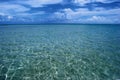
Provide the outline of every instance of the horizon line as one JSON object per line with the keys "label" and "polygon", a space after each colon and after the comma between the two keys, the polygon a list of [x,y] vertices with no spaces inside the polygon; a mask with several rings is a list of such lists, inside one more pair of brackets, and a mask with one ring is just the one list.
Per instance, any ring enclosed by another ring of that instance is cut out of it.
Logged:
{"label": "horizon line", "polygon": [[18,24],[20,23],[14,23],[2,24],[0,22],[0,25],[49,25],[47,24],[52,25],[109,25],[109,24],[113,25],[111,24],[116,25],[114,24],[119,25],[120,25],[120,23],[30,23],[32,24],[28,23],[26,23],[20,24],[22,23]]}

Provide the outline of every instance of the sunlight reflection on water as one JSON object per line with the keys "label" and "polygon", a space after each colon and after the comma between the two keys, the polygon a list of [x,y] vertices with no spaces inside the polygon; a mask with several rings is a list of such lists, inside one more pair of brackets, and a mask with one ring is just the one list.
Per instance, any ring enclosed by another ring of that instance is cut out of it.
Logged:
{"label": "sunlight reflection on water", "polygon": [[120,67],[119,69],[120,63],[120,26],[118,25],[8,25],[10,26],[0,27],[0,80],[112,80],[119,79],[120,77]]}

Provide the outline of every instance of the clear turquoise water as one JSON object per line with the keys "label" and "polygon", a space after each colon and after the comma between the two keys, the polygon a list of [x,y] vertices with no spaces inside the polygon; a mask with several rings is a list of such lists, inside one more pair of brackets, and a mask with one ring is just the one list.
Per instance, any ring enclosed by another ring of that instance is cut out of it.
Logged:
{"label": "clear turquoise water", "polygon": [[0,80],[115,80],[120,79],[120,25],[1,25],[0,28]]}

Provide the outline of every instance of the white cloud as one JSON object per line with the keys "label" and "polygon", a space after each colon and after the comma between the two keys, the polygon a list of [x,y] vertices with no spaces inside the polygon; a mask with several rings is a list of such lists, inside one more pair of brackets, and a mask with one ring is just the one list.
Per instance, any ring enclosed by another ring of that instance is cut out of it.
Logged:
{"label": "white cloud", "polygon": [[115,15],[113,14],[119,15],[120,11],[120,8],[116,9],[104,10],[106,9],[100,8],[96,8],[95,10],[91,11],[87,10],[89,9],[83,8],[85,9],[81,8],[83,9],[80,8],[78,9],[76,9],[76,13],[80,14],[78,15],[84,15],[82,16],[87,15],[87,16],[96,15],[109,15],[107,16],[111,15]]}
{"label": "white cloud", "polygon": [[87,21],[98,22],[103,22],[108,19],[104,18],[106,17],[100,16],[93,16],[89,18],[88,17]]}
{"label": "white cloud", "polygon": [[76,4],[78,4],[82,6],[88,3],[97,2],[107,3],[114,2],[114,0],[109,1],[111,0],[73,0],[72,2]]}
{"label": "white cloud", "polygon": [[2,14],[0,12],[0,21],[9,21],[13,19],[13,16]]}
{"label": "white cloud", "polygon": [[110,17],[102,16],[93,16],[88,18],[87,17],[86,21],[92,23],[120,23],[120,18],[119,18],[116,16],[108,16]]}
{"label": "white cloud", "polygon": [[[11,21],[15,19],[14,16],[16,17],[16,16],[19,18],[20,17],[22,16],[18,16],[16,15],[20,14],[23,14],[24,12],[29,10],[30,9],[23,6],[15,4],[1,3],[0,4],[0,11],[1,21]],[[27,15],[26,14],[26,16],[27,16]]]}
{"label": "white cloud", "polygon": [[63,19],[67,20],[71,22],[87,22],[85,23],[89,22],[93,22],[96,23],[94,22],[99,23],[109,23],[120,22],[119,19],[120,21],[120,16],[118,16],[120,12],[120,9],[116,9],[106,10],[102,8],[97,8],[93,11],[89,11],[89,10],[85,8],[80,8],[75,10],[69,9],[71,8],[67,8],[65,9],[58,11],[60,12],[55,12],[53,16],[59,18],[59,19]]}
{"label": "white cloud", "polygon": [[78,4],[83,5],[87,3],[90,3],[92,1],[90,0],[73,0],[74,3]]}
{"label": "white cloud", "polygon": [[65,12],[66,18],[67,19],[72,19],[72,15],[74,15],[74,11],[69,8],[67,8],[63,10]]}
{"label": "white cloud", "polygon": [[21,17],[16,15],[20,14],[23,14],[24,12],[29,10],[30,9],[23,6],[16,4],[14,4],[10,3],[12,4],[6,3],[0,3],[0,14],[1,18],[0,16],[1,21],[12,21],[12,20],[16,18],[14,17]]}
{"label": "white cloud", "polygon": [[16,4],[12,4],[4,3],[0,3],[0,12],[5,14],[8,15],[10,14],[15,15],[16,13],[28,11],[30,9],[23,6]]}
{"label": "white cloud", "polygon": [[[57,12],[52,13],[54,14],[48,13],[50,15],[46,15],[46,14],[48,14],[43,11],[39,11],[36,13],[27,13],[26,11],[30,10],[30,8],[27,8],[21,5],[22,4],[31,5],[29,6],[36,7],[41,7],[48,4],[54,4],[61,3],[64,1],[62,0],[29,0],[22,1],[18,0],[20,1],[16,2],[16,4],[10,3],[0,3],[0,16],[6,17],[2,20],[8,19],[6,20],[11,20],[15,18],[16,17],[22,20],[23,21],[25,21],[27,18],[29,22],[29,19],[35,19],[39,17],[40,17],[45,14],[45,18],[46,17],[49,17],[46,19],[55,19],[53,18],[67,20],[73,22],[104,22],[102,23],[107,22],[111,22],[109,23],[117,21],[120,22],[120,17],[119,12],[120,14],[120,8],[107,10],[105,8],[99,7],[94,7],[94,9],[95,10],[91,11],[86,8],[81,8],[72,10],[71,8],[68,8],[60,10]],[[85,3],[98,2],[108,3],[113,1],[107,0],[72,0],[73,2],[73,3],[81,5],[81,6],[87,4]],[[40,16],[37,16],[38,15]]]}
{"label": "white cloud", "polygon": [[65,17],[65,14],[60,12],[56,12],[50,17],[52,18],[56,18],[61,19]]}
{"label": "white cloud", "polygon": [[5,16],[5,14],[0,12],[0,16]]}
{"label": "white cloud", "polygon": [[13,16],[9,16],[7,17],[9,20],[13,19]]}
{"label": "white cloud", "polygon": [[67,9],[60,10],[59,12],[55,12],[52,17],[58,18],[61,19],[72,19],[73,18],[72,15],[74,15],[74,11],[69,8],[65,8]]}
{"label": "white cloud", "polygon": [[99,2],[106,3],[114,2],[116,0],[94,0],[95,2]]}
{"label": "white cloud", "polygon": [[33,7],[42,7],[43,5],[50,4],[55,4],[60,3],[64,0],[26,0],[28,1],[24,1],[24,3],[20,1],[18,2],[25,4],[27,4]]}

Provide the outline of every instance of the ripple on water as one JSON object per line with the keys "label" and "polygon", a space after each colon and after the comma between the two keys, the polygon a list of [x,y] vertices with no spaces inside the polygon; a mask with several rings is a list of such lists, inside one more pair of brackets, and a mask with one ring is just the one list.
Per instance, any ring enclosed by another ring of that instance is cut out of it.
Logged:
{"label": "ripple on water", "polygon": [[[81,25],[69,25],[69,29],[67,25],[63,27],[55,25],[51,25],[51,29],[47,24],[45,27],[33,25],[35,27],[32,27],[28,29],[28,27],[19,27],[14,30],[14,29],[10,28],[6,28],[0,29],[0,80],[113,80],[120,79],[120,53],[119,55],[120,49],[120,45],[119,41],[120,36],[120,32],[118,27],[104,27],[108,25],[103,25],[103,27],[99,27],[97,30],[94,25],[89,26]],[[111,31],[113,32],[115,33],[111,33]]]}

